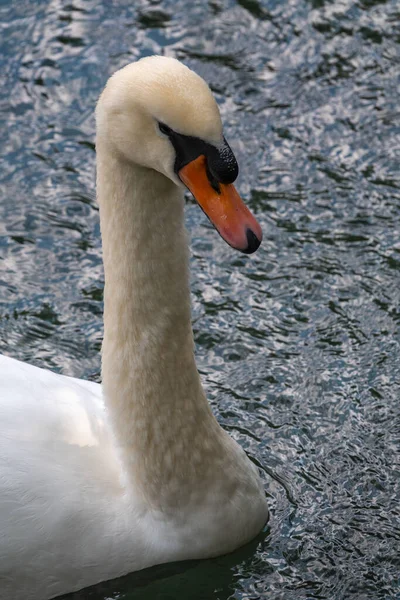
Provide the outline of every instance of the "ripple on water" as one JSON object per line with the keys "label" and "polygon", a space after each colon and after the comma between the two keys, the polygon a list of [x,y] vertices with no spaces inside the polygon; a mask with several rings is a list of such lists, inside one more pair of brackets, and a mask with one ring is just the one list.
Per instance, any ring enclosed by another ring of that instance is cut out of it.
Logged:
{"label": "ripple on water", "polygon": [[[272,520],[256,541],[232,555],[208,561],[163,566],[93,588],[92,598],[284,599],[385,600],[398,597],[399,563],[399,356],[400,185],[399,170],[399,8],[396,0],[347,2],[251,0],[220,0],[189,4],[181,0],[152,1],[26,0],[1,6],[0,66],[6,84],[0,88],[1,195],[0,246],[2,265],[0,288],[0,341],[3,352],[66,374],[99,380],[103,281],[98,213],[94,198],[94,105],[109,74],[127,62],[155,52],[179,57],[207,79],[220,105],[227,136],[240,162],[239,188],[262,223],[265,237],[259,252],[251,257],[239,256],[223,243],[195,205],[188,201],[187,220],[192,239],[193,318],[199,368],[218,419],[263,471]],[[88,591],[69,598],[87,598]]]}

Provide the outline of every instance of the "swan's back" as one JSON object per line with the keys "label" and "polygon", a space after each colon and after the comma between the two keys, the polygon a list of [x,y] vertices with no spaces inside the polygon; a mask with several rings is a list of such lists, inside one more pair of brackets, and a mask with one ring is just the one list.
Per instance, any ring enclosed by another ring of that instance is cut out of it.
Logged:
{"label": "swan's back", "polygon": [[[35,496],[45,497],[43,486],[51,485],[54,500],[54,486],[65,486],[64,493],[73,492],[72,484],[100,485],[105,476],[104,469],[104,458],[101,462],[102,469],[94,470],[100,454],[110,455],[111,439],[106,426],[105,412],[100,385],[60,375],[0,355],[0,418],[2,435],[0,441],[1,477],[17,495],[23,496],[28,492]],[[81,462],[91,466],[92,477],[87,478]],[[4,480],[5,474],[10,469],[10,477]],[[90,464],[95,456],[94,465]]]}
{"label": "swan's back", "polygon": [[1,426],[0,449],[0,598],[10,600],[29,600],[31,581],[37,582],[37,572],[42,573],[43,590],[47,597],[53,588],[55,596],[66,589],[65,576],[86,578],[73,587],[84,587],[92,565],[101,564],[103,579],[105,566],[113,560],[113,548],[118,542],[118,532],[124,529],[124,523],[118,523],[119,515],[126,513],[121,506],[124,502],[124,491],[120,481],[120,470],[110,435],[107,429],[100,385],[59,375],[0,355],[0,420]]}

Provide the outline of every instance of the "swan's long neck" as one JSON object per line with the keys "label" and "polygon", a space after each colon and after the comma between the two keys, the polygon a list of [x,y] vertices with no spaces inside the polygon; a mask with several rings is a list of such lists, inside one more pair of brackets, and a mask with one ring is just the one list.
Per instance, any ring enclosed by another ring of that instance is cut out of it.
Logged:
{"label": "swan's long neck", "polygon": [[154,171],[124,162],[99,145],[97,149],[97,186],[100,209],[105,275],[104,316],[104,335],[102,365],[102,375],[105,398],[128,478],[152,505],[165,506],[185,502],[185,490],[192,495],[195,480],[204,475],[199,470],[205,462],[209,466],[221,443],[222,433],[211,412],[203,392],[194,360],[188,272],[188,251],[184,220],[184,202],[182,192],[166,178]]}

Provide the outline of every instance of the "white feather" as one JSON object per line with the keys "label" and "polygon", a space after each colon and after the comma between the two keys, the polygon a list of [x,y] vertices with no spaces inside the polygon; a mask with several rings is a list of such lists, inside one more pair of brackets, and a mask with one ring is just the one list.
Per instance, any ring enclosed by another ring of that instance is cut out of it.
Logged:
{"label": "white feather", "polygon": [[219,427],[207,403],[194,362],[188,277],[188,251],[183,219],[183,191],[173,171],[174,153],[168,140],[157,133],[154,118],[161,119],[183,132],[218,144],[222,134],[219,111],[205,82],[174,59],[152,57],[126,67],[111,78],[97,106],[97,181],[105,270],[105,301],[102,385],[66,377],[0,356],[0,600],[46,600],[132,571],[168,561],[215,556],[235,549],[256,535],[269,515],[258,472],[240,447]]}

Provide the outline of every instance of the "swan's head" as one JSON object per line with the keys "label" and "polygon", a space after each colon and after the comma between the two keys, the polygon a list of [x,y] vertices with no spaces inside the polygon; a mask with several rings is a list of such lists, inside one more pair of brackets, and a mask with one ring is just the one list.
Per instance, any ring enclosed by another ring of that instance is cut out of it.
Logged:
{"label": "swan's head", "polygon": [[142,59],[116,72],[109,80],[98,102],[96,113],[98,143],[105,143],[110,150],[124,160],[158,171],[178,185],[184,184],[191,192],[220,234],[231,246],[245,253],[252,253],[259,247],[262,237],[261,228],[254,217],[243,203],[232,184],[238,174],[238,166],[234,155],[223,135],[219,109],[208,86],[203,79],[177,60],[165,57],[154,56]]}

